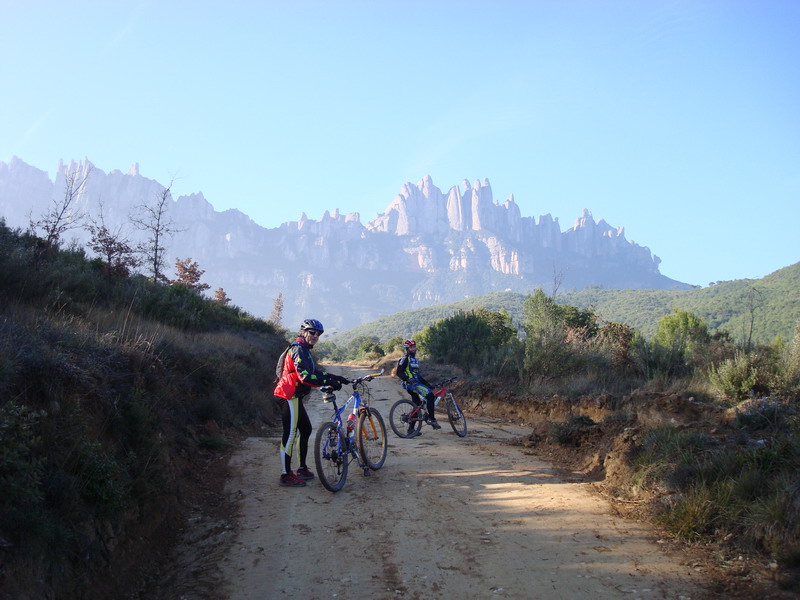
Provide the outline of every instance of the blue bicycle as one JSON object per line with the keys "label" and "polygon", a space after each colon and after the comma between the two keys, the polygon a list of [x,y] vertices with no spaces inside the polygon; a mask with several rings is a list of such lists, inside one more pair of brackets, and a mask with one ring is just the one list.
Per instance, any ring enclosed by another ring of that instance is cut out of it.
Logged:
{"label": "blue bicycle", "polygon": [[[380,372],[356,379],[350,382],[353,392],[347,402],[339,409],[332,386],[324,386],[320,388],[324,402],[332,402],[334,410],[332,420],[320,426],[315,437],[315,462],[319,479],[325,488],[332,492],[336,492],[342,489],[345,483],[350,462],[355,459],[367,477],[371,470],[379,470],[385,462],[388,450],[385,425],[381,415],[377,410],[369,406],[370,393],[367,383],[384,372]],[[351,404],[352,411],[345,423],[341,417]]]}

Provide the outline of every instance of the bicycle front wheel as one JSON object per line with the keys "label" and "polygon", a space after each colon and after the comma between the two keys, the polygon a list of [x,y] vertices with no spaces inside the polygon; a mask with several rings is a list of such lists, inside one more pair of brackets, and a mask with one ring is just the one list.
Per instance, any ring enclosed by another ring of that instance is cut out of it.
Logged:
{"label": "bicycle front wheel", "polygon": [[332,492],[338,492],[344,485],[346,480],[349,462],[346,441],[334,422],[328,422],[318,428],[315,440],[315,462],[319,479],[325,488]]}
{"label": "bicycle front wheel", "polygon": [[462,410],[455,399],[451,395],[446,402],[446,408],[448,416],[448,419],[453,430],[459,437],[464,437],[467,433],[467,422]]}
{"label": "bicycle front wheel", "polygon": [[386,459],[388,450],[385,425],[380,413],[375,408],[368,408],[360,412],[357,428],[358,450],[363,462],[373,470],[377,470],[382,467]]}
{"label": "bicycle front wheel", "polygon": [[410,400],[405,399],[397,401],[391,408],[389,417],[390,421],[390,426],[396,435],[402,438],[411,438],[419,434],[422,426],[422,408],[417,406]]}

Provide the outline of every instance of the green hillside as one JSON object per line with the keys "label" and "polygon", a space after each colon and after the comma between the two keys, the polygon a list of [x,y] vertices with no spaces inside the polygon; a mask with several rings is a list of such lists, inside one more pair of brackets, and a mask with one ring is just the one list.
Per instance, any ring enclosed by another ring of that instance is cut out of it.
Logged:
{"label": "green hillside", "polygon": [[[627,323],[648,337],[654,333],[659,318],[677,308],[689,311],[705,320],[711,331],[722,330],[729,332],[735,339],[746,340],[752,323],[752,341],[769,344],[778,334],[787,340],[792,338],[796,324],[800,321],[800,262],[759,279],[747,279],[723,282],[705,288],[688,290],[611,290],[594,288],[558,296],[557,301],[584,309],[592,307],[601,318],[608,321]],[[434,322],[458,311],[485,307],[493,310],[506,309],[518,325],[522,320],[525,295],[511,292],[500,292],[466,299],[462,301],[405,311],[380,318],[337,335],[333,341],[342,343],[358,336],[377,336],[382,342],[396,336],[409,337]]]}

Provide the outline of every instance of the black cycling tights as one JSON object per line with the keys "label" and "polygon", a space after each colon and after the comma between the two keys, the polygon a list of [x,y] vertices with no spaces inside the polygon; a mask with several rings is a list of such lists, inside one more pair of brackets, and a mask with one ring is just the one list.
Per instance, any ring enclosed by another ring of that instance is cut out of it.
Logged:
{"label": "black cycling tights", "polygon": [[[435,420],[435,395],[431,392],[426,397],[428,417]],[[412,401],[416,404],[421,404],[420,395],[414,392],[409,392],[412,397]]]}
{"label": "black cycling tights", "polygon": [[299,434],[299,467],[306,466],[308,443],[312,430],[312,426],[302,401],[294,398],[290,402],[280,398],[283,429],[281,453],[283,460],[284,473],[291,471],[292,454],[296,436]]}

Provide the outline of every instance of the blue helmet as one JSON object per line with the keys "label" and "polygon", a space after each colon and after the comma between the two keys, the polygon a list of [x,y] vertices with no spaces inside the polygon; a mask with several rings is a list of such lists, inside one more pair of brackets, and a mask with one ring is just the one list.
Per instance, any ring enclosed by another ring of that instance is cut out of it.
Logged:
{"label": "blue helmet", "polygon": [[324,332],[324,328],[321,322],[315,319],[306,319],[301,323],[300,331],[313,330],[319,331],[320,333]]}

